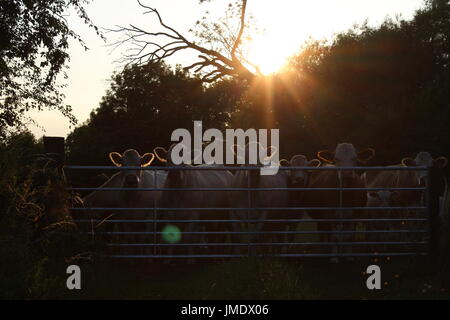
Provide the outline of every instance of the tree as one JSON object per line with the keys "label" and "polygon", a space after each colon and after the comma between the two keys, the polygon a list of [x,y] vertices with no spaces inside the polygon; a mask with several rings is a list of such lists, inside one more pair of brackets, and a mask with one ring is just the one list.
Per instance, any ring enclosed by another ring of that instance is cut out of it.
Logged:
{"label": "tree", "polygon": [[41,110],[45,108],[58,110],[73,123],[77,121],[71,113],[71,107],[63,104],[64,95],[60,92],[61,86],[57,84],[57,76],[61,73],[66,76],[63,70],[69,58],[67,51],[69,38],[75,39],[87,50],[86,46],[78,34],[69,27],[64,15],[69,8],[73,8],[84,22],[100,34],[97,28],[88,17],[83,6],[90,0],[1,0],[0,5],[0,138],[4,138],[8,127],[23,127],[25,113],[32,109]]}
{"label": "tree", "polygon": [[[435,155],[450,155],[448,120],[450,116],[450,100],[448,95],[450,68],[449,58],[450,54],[449,38],[450,6],[448,0],[427,1],[423,8],[417,11],[412,20],[388,19],[376,28],[363,24],[346,32],[338,34],[331,43],[312,42],[291,60],[289,73],[279,75],[274,86],[272,114],[281,129],[280,136],[282,151],[289,153],[300,150],[311,155],[323,148],[333,148],[338,142],[349,141],[361,148],[371,146],[378,151],[376,161],[380,164],[398,163],[402,157],[421,151],[428,151]],[[284,147],[283,141],[291,142]],[[252,111],[258,110],[259,106],[255,106]]]}
{"label": "tree", "polygon": [[[224,77],[230,76],[249,81],[254,79],[255,75],[261,74],[259,68],[246,59],[242,44],[251,37],[244,35],[249,26],[246,21],[247,0],[241,0],[229,4],[225,17],[217,22],[208,22],[205,17],[197,21],[197,31],[193,34],[200,40],[200,44],[190,39],[164,22],[160,14],[156,8],[149,7],[138,0],[139,5],[146,10],[144,14],[150,13],[155,15],[162,30],[157,31],[147,31],[131,24],[127,27],[119,27],[110,31],[125,34],[124,38],[114,44],[118,46],[129,43],[133,46],[132,51],[124,56],[124,62],[142,64],[162,61],[180,51],[189,49],[197,51],[199,60],[191,65],[185,67],[185,70],[192,70],[196,73],[200,73],[203,82],[213,82]],[[238,28],[233,28],[234,20],[238,20]],[[200,0],[201,4],[209,0]]]}
{"label": "tree", "polygon": [[[132,65],[125,67],[123,71],[113,75],[110,88],[102,99],[99,107],[91,113],[89,120],[69,134],[66,140],[68,151],[67,162],[79,165],[109,165],[108,153],[112,151],[122,152],[129,148],[134,148],[141,153],[150,152],[158,145],[167,148],[170,144],[171,133],[174,129],[181,128],[193,129],[193,120],[203,120],[203,128],[224,128],[229,121],[235,102],[240,96],[240,87],[236,82],[223,80],[206,87],[199,78],[190,75],[180,67],[172,68],[163,63],[151,63],[143,66]],[[86,172],[86,176],[92,176],[93,172]],[[82,179],[77,172],[76,180]]]}

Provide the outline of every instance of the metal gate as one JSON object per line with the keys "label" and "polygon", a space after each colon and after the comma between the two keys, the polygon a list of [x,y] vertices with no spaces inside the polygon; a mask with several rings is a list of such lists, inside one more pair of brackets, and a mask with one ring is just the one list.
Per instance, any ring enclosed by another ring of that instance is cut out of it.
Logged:
{"label": "metal gate", "polygon": [[[246,187],[221,189],[215,188],[136,188],[132,190],[170,192],[239,192],[248,194],[248,204],[244,207],[234,207],[206,208],[160,207],[155,200],[152,207],[140,208],[90,208],[76,207],[70,208],[75,221],[79,226],[87,225],[88,233],[107,242],[109,258],[230,258],[254,255],[288,257],[298,258],[307,257],[324,257],[405,256],[434,254],[438,253],[439,237],[439,196],[433,191],[434,173],[432,168],[418,167],[280,167],[279,170],[318,170],[335,171],[348,170],[371,171],[406,170],[427,172],[427,182],[424,187],[406,188],[251,188],[250,181]],[[318,192],[335,191],[339,193],[341,201],[335,207],[300,207],[264,208],[252,206],[252,194],[262,191]],[[386,189],[402,191],[407,190],[423,193],[426,197],[419,207],[343,207],[342,202],[342,193],[350,191],[378,191]],[[139,167],[83,166],[65,166],[65,170],[150,170],[154,171],[191,170],[259,170],[259,167],[194,167],[187,166]],[[129,188],[73,188],[68,188],[71,192],[130,190]],[[270,219],[262,220],[249,217],[251,213],[258,213],[263,211],[271,212]],[[269,230],[265,227],[256,232],[252,226],[262,222],[266,225],[275,224],[281,228],[275,230]],[[238,212],[245,213],[238,219],[229,218],[228,212]],[[333,226],[327,230],[317,230],[326,223]],[[217,212],[221,212],[222,219],[217,219]],[[284,218],[276,220],[276,214]],[[323,212],[329,212],[323,219]],[[321,218],[315,215],[322,212]],[[195,213],[196,219],[189,215]],[[135,218],[138,211],[140,218]],[[186,225],[192,226],[187,230]]]}

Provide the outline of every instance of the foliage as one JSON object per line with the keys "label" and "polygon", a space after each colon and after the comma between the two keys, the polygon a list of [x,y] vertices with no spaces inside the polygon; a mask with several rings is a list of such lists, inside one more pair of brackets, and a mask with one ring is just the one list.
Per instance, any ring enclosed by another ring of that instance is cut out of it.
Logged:
{"label": "foliage", "polygon": [[398,163],[402,157],[421,151],[430,151],[434,156],[443,155],[450,156],[448,121],[450,114],[450,101],[447,92],[450,85],[448,60],[450,55],[449,33],[450,9],[449,0],[426,1],[426,6],[417,12],[411,21],[386,19],[380,26],[374,27],[363,24],[346,32],[337,35],[331,43],[316,41],[308,42],[298,54],[291,58],[288,68],[274,77],[252,84],[252,89],[246,94],[247,98],[239,108],[238,118],[233,119],[237,126],[252,127],[267,127],[267,122],[273,127],[280,128],[280,143],[285,157],[300,152],[312,157],[321,149],[332,149],[339,142],[352,141],[357,148],[374,147],[377,151],[375,162],[381,165]]}
{"label": "foliage", "polygon": [[169,133],[177,127],[192,128],[192,120],[203,120],[205,127],[264,128],[280,128],[281,157],[289,157],[296,153],[302,153],[313,158],[319,149],[332,149],[338,142],[351,141],[359,148],[372,147],[378,151],[373,161],[381,165],[398,163],[403,157],[425,149],[435,155],[450,155],[449,135],[446,120],[450,115],[449,86],[449,44],[448,40],[450,15],[449,1],[437,0],[428,2],[410,21],[386,19],[380,26],[373,27],[363,24],[338,35],[332,42],[308,41],[298,54],[292,57],[287,68],[275,76],[256,78],[249,83],[238,79],[221,81],[211,86],[202,85],[200,79],[191,77],[180,68],[173,70],[161,63],[151,63],[140,67],[130,66],[114,76],[112,85],[97,110],[92,113],[91,119],[68,136],[69,161],[80,164],[107,164],[107,152],[133,147],[143,151],[151,150],[156,146],[168,146],[170,138]]}
{"label": "foliage", "polygon": [[41,155],[40,144],[35,142],[30,132],[16,133],[13,138],[0,146],[1,175],[0,186],[0,253],[2,260],[0,267],[0,298],[45,298],[58,296],[64,289],[64,271],[61,267],[69,259],[88,249],[90,245],[83,234],[76,233],[77,228],[73,222],[68,210],[73,199],[69,193],[65,191],[66,185],[64,176],[60,169],[54,166],[52,160]]}
{"label": "foliage", "polygon": [[84,22],[98,33],[98,29],[93,24],[87,15],[84,6],[89,0],[40,0],[36,1],[24,0],[1,0],[0,5],[0,138],[4,138],[8,127],[18,128],[24,126],[23,119],[26,112],[32,109],[42,110],[44,108],[59,110],[74,123],[76,119],[71,113],[71,107],[63,104],[64,95],[60,92],[61,86],[57,82],[57,76],[62,73],[65,65],[69,58],[67,51],[70,38],[77,40],[87,49],[80,37],[69,26],[63,14],[71,7]]}
{"label": "foliage", "polygon": [[[229,119],[234,100],[239,98],[239,87],[235,82],[223,81],[206,88],[198,78],[192,77],[178,66],[174,70],[162,63],[140,66],[131,66],[126,68],[120,73],[113,76],[110,88],[97,109],[91,113],[90,119],[84,124],[78,127],[67,137],[68,157],[68,162],[80,165],[86,164],[110,165],[107,154],[112,151],[122,152],[129,148],[134,148],[142,154],[151,151],[157,146],[169,147],[171,132],[177,128],[193,129],[193,120],[202,120],[204,128],[224,128]],[[75,179],[81,178],[78,174]]]}

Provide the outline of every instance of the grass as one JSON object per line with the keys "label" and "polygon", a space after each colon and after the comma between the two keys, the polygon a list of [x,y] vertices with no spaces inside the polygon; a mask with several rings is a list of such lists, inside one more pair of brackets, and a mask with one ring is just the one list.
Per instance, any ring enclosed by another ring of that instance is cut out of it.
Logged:
{"label": "grass", "polygon": [[[439,270],[432,269],[426,260],[416,258],[378,259],[358,259],[352,262],[344,261],[338,264],[331,264],[325,259],[300,260],[262,259],[250,258],[222,261],[203,261],[191,266],[181,262],[168,266],[158,261],[137,260],[133,262],[118,260],[101,261],[67,260],[81,252],[96,252],[100,245],[91,243],[77,233],[68,213],[67,204],[71,199],[64,192],[64,182],[57,176],[50,175],[50,180],[40,179],[38,174],[28,183],[16,182],[14,178],[7,184],[16,188],[6,188],[6,183],[0,185],[4,187],[0,201],[2,205],[0,232],[0,255],[2,259],[0,266],[0,298],[57,299],[254,299],[450,299],[450,192],[445,197],[446,210],[442,222],[442,258]],[[79,264],[82,270],[82,291],[66,290],[66,267],[71,264]],[[381,266],[383,289],[373,291],[367,290],[365,269],[372,264]],[[297,235],[295,242],[318,242],[317,234]],[[296,229],[300,231],[311,231],[317,228],[316,223],[300,223]]]}
{"label": "grass", "polygon": [[[318,299],[450,299],[449,287],[442,287],[436,280],[428,266],[427,261],[415,259],[385,259],[381,261],[361,260],[336,264],[318,260],[305,262],[267,259],[246,259],[222,262],[205,262],[194,265],[178,264],[168,266],[158,262],[146,263],[107,262],[82,266],[82,291],[66,291],[63,295],[54,298],[83,299],[204,299],[285,299],[289,300]],[[366,286],[367,275],[365,273],[367,266],[375,263],[381,267],[382,290],[368,290]]]}
{"label": "grass", "polygon": [[[374,258],[364,258],[332,264],[326,259],[300,260],[261,259],[249,258],[217,262],[205,261],[190,265],[179,262],[168,266],[158,261],[137,261],[133,262],[119,261],[106,261],[82,265],[83,274],[82,291],[73,292],[66,291],[58,298],[73,299],[217,299],[225,300],[232,299],[356,299],[360,300],[371,299],[406,300],[427,299],[450,299],[450,191],[445,197],[446,209],[442,224],[442,258],[439,270],[432,267],[427,259],[422,257]],[[370,264],[378,264],[381,269],[382,290],[368,290],[366,286],[368,275],[364,272]],[[317,241],[317,235],[298,235],[295,240],[299,242]],[[316,223],[300,223],[297,230],[316,230]]]}

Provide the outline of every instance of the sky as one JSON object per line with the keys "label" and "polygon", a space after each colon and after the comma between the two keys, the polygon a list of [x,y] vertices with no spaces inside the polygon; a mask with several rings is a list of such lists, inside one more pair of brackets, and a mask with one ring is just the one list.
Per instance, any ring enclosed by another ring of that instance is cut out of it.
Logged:
{"label": "sky", "polygon": [[[304,41],[310,37],[314,39],[331,39],[333,34],[347,30],[357,23],[361,24],[367,19],[369,25],[379,25],[387,16],[394,17],[400,14],[402,18],[410,19],[416,10],[423,5],[423,0],[248,0],[248,11],[263,30],[262,34],[255,36],[254,43],[251,48],[250,56],[253,61],[260,65],[263,71],[270,72],[282,66],[285,59],[299,50]],[[63,91],[66,96],[65,103],[71,105],[80,125],[87,120],[91,111],[98,107],[109,86],[112,74],[121,70],[123,65],[116,61],[126,52],[126,46],[114,49],[110,46],[117,38],[116,34],[106,33],[106,43],[81,21],[73,12],[69,12],[67,19],[70,27],[82,37],[89,49],[87,52],[76,42],[71,40],[68,52],[70,56],[67,73],[69,79],[59,81],[67,86]],[[143,15],[143,10],[135,0],[94,0],[85,7],[89,16],[98,27],[109,28],[119,25],[126,26],[132,23],[146,30],[159,30],[157,21],[150,15]],[[184,35],[191,35],[188,30],[195,26],[195,22],[208,10],[213,21],[221,16],[228,1],[224,0],[214,0],[209,4],[199,5],[199,0],[142,0],[143,3],[158,9],[164,21]],[[65,136],[74,128],[58,111],[33,111],[29,114],[45,131],[33,125],[29,127],[36,137],[46,136]],[[191,52],[179,52],[166,61],[171,64],[179,63],[185,65],[192,63],[196,56]]]}

